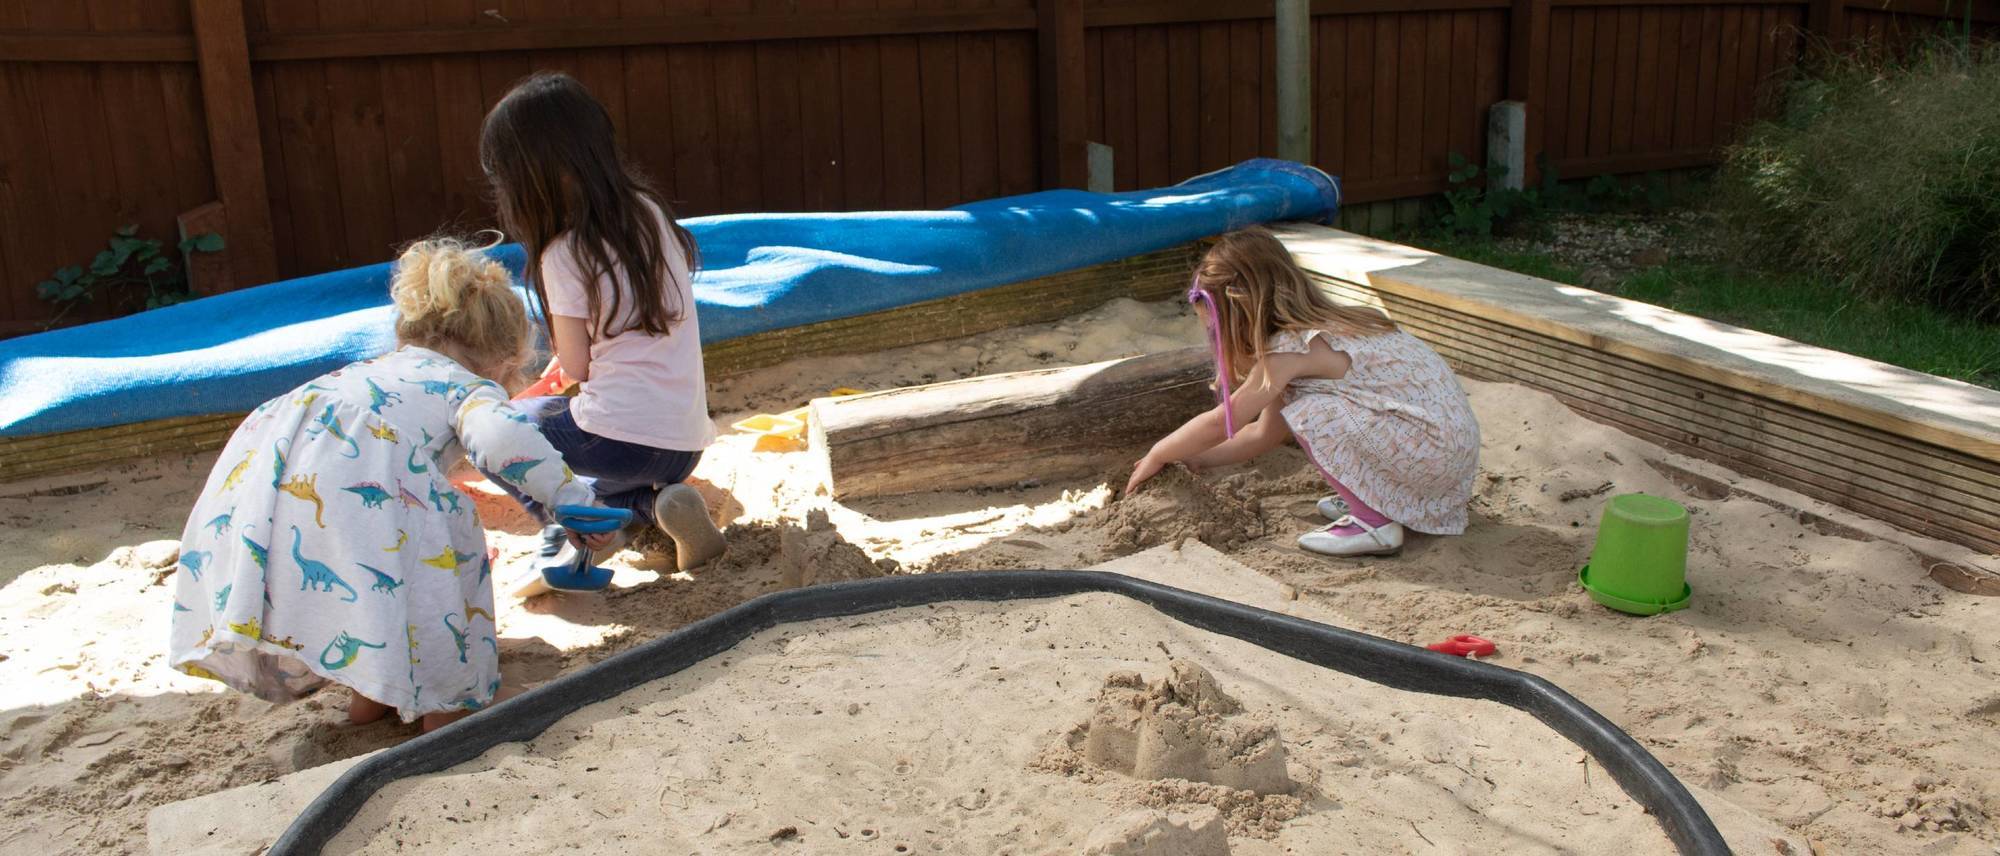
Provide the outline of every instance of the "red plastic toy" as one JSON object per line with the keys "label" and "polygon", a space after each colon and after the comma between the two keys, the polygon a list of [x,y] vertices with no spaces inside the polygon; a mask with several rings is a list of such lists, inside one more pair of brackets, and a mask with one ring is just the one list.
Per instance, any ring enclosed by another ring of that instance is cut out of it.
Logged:
{"label": "red plastic toy", "polygon": [[561,370],[558,362],[553,358],[539,380],[512,398],[517,401],[536,397],[558,395],[570,386],[570,380]]}
{"label": "red plastic toy", "polygon": [[1474,635],[1463,634],[1453,636],[1445,641],[1428,645],[1428,650],[1464,657],[1484,657],[1493,655],[1498,651],[1495,643]]}

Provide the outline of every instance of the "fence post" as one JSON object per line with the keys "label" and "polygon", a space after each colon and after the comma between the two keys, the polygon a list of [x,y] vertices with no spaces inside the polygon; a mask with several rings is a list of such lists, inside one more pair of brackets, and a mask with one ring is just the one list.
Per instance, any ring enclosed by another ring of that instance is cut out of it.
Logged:
{"label": "fence post", "polygon": [[1041,142],[1041,165],[1044,188],[1083,188],[1087,182],[1086,123],[1084,112],[1086,94],[1084,28],[1080,0],[1037,0]]}
{"label": "fence post", "polygon": [[1816,37],[1824,44],[1830,47],[1846,39],[1846,0],[1812,0],[1808,10],[1807,32]]}
{"label": "fence post", "polygon": [[227,225],[225,253],[230,257],[234,284],[239,287],[271,282],[277,278],[275,242],[254,94],[242,0],[189,0],[197,52],[198,67],[216,188],[222,202]]}
{"label": "fence post", "polygon": [[1525,167],[1518,179],[1523,186],[1531,186],[1540,180],[1537,167],[1543,148],[1547,95],[1547,63],[1550,28],[1550,0],[1513,0],[1510,15],[1507,100],[1521,102],[1525,107],[1525,123],[1522,155]]}
{"label": "fence post", "polygon": [[1312,159],[1312,139],[1311,135],[1313,50],[1311,10],[1309,0],[1276,0],[1276,75],[1278,126],[1278,157],[1301,163],[1310,163]]}

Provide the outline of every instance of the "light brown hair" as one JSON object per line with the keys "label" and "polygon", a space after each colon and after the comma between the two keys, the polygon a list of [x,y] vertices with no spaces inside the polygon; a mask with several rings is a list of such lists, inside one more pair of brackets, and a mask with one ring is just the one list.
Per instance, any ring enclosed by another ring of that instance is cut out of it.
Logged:
{"label": "light brown hair", "polygon": [[488,256],[485,250],[455,238],[437,237],[416,242],[405,249],[395,264],[390,291],[396,310],[395,332],[399,342],[433,349],[470,363],[466,368],[485,377],[517,371],[526,360],[529,328],[525,306],[512,288],[512,279],[505,267]]}
{"label": "light brown hair", "polygon": [[1283,244],[1265,227],[1253,227],[1226,233],[1204,254],[1196,269],[1200,284],[1214,298],[1213,307],[1229,370],[1237,380],[1244,377],[1268,349],[1270,339],[1280,331],[1324,329],[1343,336],[1364,337],[1397,331],[1393,321],[1374,308],[1336,304],[1316,287]]}
{"label": "light brown hair", "polygon": [[[517,84],[488,114],[482,128],[479,153],[482,166],[491,182],[501,226],[526,249],[525,277],[545,311],[549,305],[541,273],[544,255],[553,241],[567,233],[568,248],[587,286],[587,305],[594,338],[604,339],[633,328],[664,337],[685,315],[679,290],[669,287],[671,276],[654,207],[666,221],[692,274],[700,260],[693,236],[676,222],[668,202],[637,169],[622,158],[608,112],[579,82],[561,73],[537,73]],[[628,313],[612,277],[622,269],[635,304]],[[554,327],[544,311],[552,340]]]}

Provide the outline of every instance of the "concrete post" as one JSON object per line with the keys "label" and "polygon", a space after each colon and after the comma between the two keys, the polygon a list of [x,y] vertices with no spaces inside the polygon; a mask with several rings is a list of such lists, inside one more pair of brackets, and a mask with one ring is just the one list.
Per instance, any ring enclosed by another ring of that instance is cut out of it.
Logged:
{"label": "concrete post", "polygon": [[1311,0],[1277,0],[1275,25],[1278,128],[1278,157],[1302,163],[1310,163],[1312,158],[1311,123],[1312,102],[1311,85],[1312,65]]}
{"label": "concrete post", "polygon": [[1526,105],[1519,101],[1504,101],[1494,104],[1489,111],[1487,163],[1488,189],[1493,190],[1519,190],[1524,187],[1528,166],[1525,149],[1527,132]]}
{"label": "concrete post", "polygon": [[1114,193],[1115,178],[1114,167],[1114,150],[1110,146],[1095,142],[1086,142],[1087,179],[1086,190],[1095,193]]}

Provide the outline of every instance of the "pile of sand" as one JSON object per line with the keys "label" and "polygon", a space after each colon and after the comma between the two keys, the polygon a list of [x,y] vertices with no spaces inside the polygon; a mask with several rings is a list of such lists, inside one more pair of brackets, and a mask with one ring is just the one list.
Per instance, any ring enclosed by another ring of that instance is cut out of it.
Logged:
{"label": "pile of sand", "polygon": [[1253,497],[1247,500],[1221,486],[1204,481],[1179,464],[1169,466],[1130,495],[1125,496],[1089,520],[1089,525],[1108,534],[1111,548],[1121,554],[1161,544],[1196,539],[1218,548],[1235,549],[1266,534],[1260,516],[1261,500]]}
{"label": "pile of sand", "polygon": [[[1123,799],[1153,809],[1112,828],[1127,847],[1199,850],[1210,835],[1202,819],[1212,815],[1232,835],[1272,839],[1287,821],[1304,811],[1304,801],[1292,793],[1300,789],[1287,772],[1284,744],[1272,720],[1246,712],[1241,702],[1225,693],[1208,670],[1189,660],[1174,659],[1162,679],[1149,683],[1137,672],[1118,672],[1105,679],[1089,718],[1074,726],[1030,765],[1035,769],[1103,783],[1111,773],[1132,781],[1122,791]],[[1128,834],[1134,828],[1142,831],[1136,838]]]}
{"label": "pile of sand", "polygon": [[[370,801],[327,851],[331,853],[505,849],[523,853],[642,848],[651,852],[973,853],[1206,853],[1361,852],[1421,835],[1450,851],[1670,853],[1658,824],[1602,776],[1586,782],[1577,751],[1532,718],[1499,705],[1402,693],[1314,667],[1250,644],[1193,629],[1119,596],[1086,595],[1006,604],[952,603],[777,627],[688,670],[577,711],[531,742],[501,746],[453,770],[391,784]],[[1079,759],[1068,768],[1050,761],[1051,747]]]}

